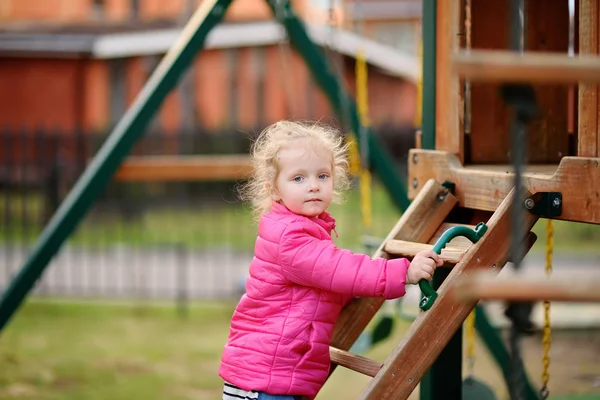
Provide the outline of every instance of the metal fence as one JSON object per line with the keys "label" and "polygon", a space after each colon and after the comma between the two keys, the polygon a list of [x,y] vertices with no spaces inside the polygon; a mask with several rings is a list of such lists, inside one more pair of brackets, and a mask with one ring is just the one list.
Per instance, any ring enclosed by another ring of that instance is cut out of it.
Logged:
{"label": "metal fence", "polygon": [[[256,234],[256,226],[246,205],[239,203],[236,194],[236,182],[157,182],[137,183],[112,181],[79,226],[47,268],[35,289],[37,295],[165,299],[207,299],[235,297],[241,293]],[[30,131],[3,130],[0,137],[0,288],[5,288],[26,259],[38,235],[106,137],[105,133],[76,132],[69,134],[44,130]],[[253,134],[232,130],[220,132],[148,133],[133,149],[133,155],[224,154],[247,153]],[[386,193],[379,185],[375,185],[373,195],[374,225],[369,233],[361,229],[361,218],[357,190],[352,191],[344,204],[334,206],[331,211],[337,219],[340,246],[363,251],[367,250],[361,242],[364,233],[377,237],[387,234],[399,214],[393,207]],[[398,165],[403,166],[405,158],[398,157]]]}

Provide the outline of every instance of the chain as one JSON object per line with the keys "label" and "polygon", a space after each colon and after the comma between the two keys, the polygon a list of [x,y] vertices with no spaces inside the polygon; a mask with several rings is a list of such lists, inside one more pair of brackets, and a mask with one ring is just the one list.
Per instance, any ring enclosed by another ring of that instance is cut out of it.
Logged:
{"label": "chain", "polygon": [[[543,302],[544,312],[544,317],[543,338],[542,342],[543,348],[543,358],[542,363],[543,367],[542,374],[542,386],[540,393],[542,399],[547,399],[549,395],[548,383],[550,378],[549,371],[550,362],[551,334],[550,307],[550,302],[546,300]],[[545,271],[548,278],[552,273],[552,267],[554,244],[554,232],[553,221],[548,218],[546,228],[547,237],[546,244],[546,264]]]}

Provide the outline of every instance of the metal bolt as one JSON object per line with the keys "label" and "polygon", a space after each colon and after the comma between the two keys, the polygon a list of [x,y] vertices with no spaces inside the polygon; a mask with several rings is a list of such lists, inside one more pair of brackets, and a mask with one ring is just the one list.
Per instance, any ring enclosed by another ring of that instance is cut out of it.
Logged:
{"label": "metal bolt", "polygon": [[418,160],[418,156],[419,155],[415,154],[413,156],[413,163],[416,164],[417,164]]}
{"label": "metal bolt", "polygon": [[561,204],[561,200],[558,198],[554,198],[553,202],[553,206],[556,208],[558,208]]}
{"label": "metal bolt", "polygon": [[413,379],[412,378],[408,378],[408,381],[409,383],[413,381]]}
{"label": "metal bolt", "polygon": [[496,264],[494,264],[493,263],[492,268],[496,268]]}
{"label": "metal bolt", "polygon": [[535,206],[535,202],[530,198],[529,198],[524,201],[524,205],[526,209],[531,210]]}
{"label": "metal bolt", "polygon": [[415,179],[413,179],[413,188],[415,188],[415,190],[418,186],[418,181],[415,177]]}
{"label": "metal bolt", "polygon": [[477,260],[478,263],[482,260],[478,257]]}

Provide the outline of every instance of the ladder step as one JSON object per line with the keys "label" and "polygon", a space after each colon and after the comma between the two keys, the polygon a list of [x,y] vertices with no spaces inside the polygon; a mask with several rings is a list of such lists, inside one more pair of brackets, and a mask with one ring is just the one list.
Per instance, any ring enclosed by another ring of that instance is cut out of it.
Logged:
{"label": "ladder step", "polygon": [[565,53],[554,53],[532,52],[522,54],[514,51],[500,50],[463,50],[455,53],[452,60],[454,72],[460,76],[473,81],[535,83],[573,83],[577,82],[600,83],[600,57],[592,55],[580,55],[573,57]]}
{"label": "ladder step", "polygon": [[331,362],[344,367],[371,377],[375,377],[378,372],[382,367],[383,363],[333,347],[330,347],[330,354]]}
{"label": "ladder step", "polygon": [[[404,257],[410,260],[419,252],[425,250],[430,250],[434,247],[430,244],[417,243],[400,240],[388,240],[383,249],[389,254],[398,257]],[[458,263],[466,252],[468,248],[446,246],[442,251],[441,257],[445,260],[445,264],[454,265]]]}
{"label": "ladder step", "polygon": [[600,285],[600,274],[594,277],[592,273],[580,274],[575,274],[571,271],[567,274],[561,274],[550,277],[540,274],[532,275],[513,273],[509,275],[499,276],[485,272],[480,272],[468,277],[460,277],[455,286],[450,289],[449,293],[461,300],[466,301],[481,300],[538,301],[542,300],[568,302],[600,302],[600,293],[597,289]]}

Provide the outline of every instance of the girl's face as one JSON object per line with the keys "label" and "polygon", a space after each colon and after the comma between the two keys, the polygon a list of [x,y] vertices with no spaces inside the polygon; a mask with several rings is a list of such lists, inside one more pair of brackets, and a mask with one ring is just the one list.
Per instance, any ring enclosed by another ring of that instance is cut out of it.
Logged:
{"label": "girl's face", "polygon": [[332,163],[332,156],[329,151],[321,147],[315,147],[314,143],[304,140],[297,140],[284,147],[279,153],[277,161],[278,172],[272,196],[273,200],[280,202],[294,213],[308,217],[316,217],[328,208],[332,200],[333,188]]}

